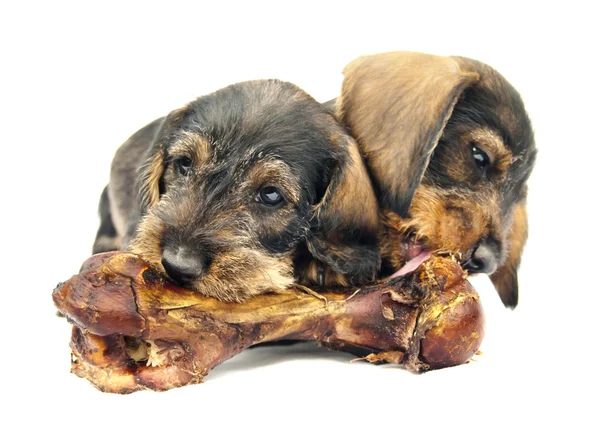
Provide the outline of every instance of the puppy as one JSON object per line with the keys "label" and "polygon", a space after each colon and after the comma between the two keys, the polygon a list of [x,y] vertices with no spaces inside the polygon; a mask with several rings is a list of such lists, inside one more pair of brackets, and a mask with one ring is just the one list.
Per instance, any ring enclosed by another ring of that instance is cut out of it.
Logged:
{"label": "puppy", "polygon": [[294,282],[345,285],[373,280],[380,266],[376,238],[379,223],[377,200],[355,142],[331,112],[293,84],[275,80],[262,80],[235,84],[200,98],[139,130],[119,148],[112,163],[110,181],[100,200],[101,221],[93,251],[98,252],[124,248],[139,254],[180,285],[226,301],[242,301],[255,294],[281,291]]}
{"label": "puppy", "polygon": [[462,57],[445,57],[409,52],[393,52],[358,58],[345,68],[341,97],[328,105],[337,109],[338,116],[358,142],[380,200],[385,230],[380,239],[384,273],[392,273],[414,258],[413,267],[433,250],[449,250],[459,254],[468,273],[488,273],[506,307],[514,308],[519,300],[517,271],[527,236],[526,185],[537,156],[532,127],[519,94],[504,77],[488,65]]}

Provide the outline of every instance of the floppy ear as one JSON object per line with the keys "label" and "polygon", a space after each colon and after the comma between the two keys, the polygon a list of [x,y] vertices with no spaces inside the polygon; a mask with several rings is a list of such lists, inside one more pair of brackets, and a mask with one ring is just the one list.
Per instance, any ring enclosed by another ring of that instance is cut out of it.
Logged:
{"label": "floppy ear", "polygon": [[339,142],[343,150],[333,171],[331,179],[321,201],[313,209],[314,227],[307,240],[308,249],[315,258],[327,264],[337,273],[346,275],[358,282],[372,281],[380,267],[380,261],[376,240],[379,226],[378,205],[368,174],[362,160],[355,141],[344,134]]}
{"label": "floppy ear", "polygon": [[166,165],[166,160],[165,158],[167,149],[174,139],[174,128],[184,118],[187,106],[180,109],[174,110],[165,117],[152,143],[145,154],[145,159],[139,168],[137,177],[138,185],[138,193],[142,214],[146,213],[147,210],[158,202],[162,193],[164,193],[162,179]]}
{"label": "floppy ear", "polygon": [[461,70],[459,64],[451,58],[411,52],[392,52],[362,57],[352,62],[345,68],[341,94],[336,105],[338,116],[357,140],[361,151],[366,161],[383,205],[390,208],[405,218],[416,189],[421,180],[430,158],[457,101],[465,88],[477,82],[480,76],[476,73]]}
{"label": "floppy ear", "polygon": [[146,154],[146,159],[140,167],[138,178],[139,186],[139,197],[141,205],[142,213],[144,213],[158,202],[162,191],[161,181],[165,167],[165,163],[164,152],[160,146],[153,144],[148,150]]}
{"label": "floppy ear", "polygon": [[505,263],[496,270],[490,277],[502,301],[506,307],[513,309],[517,306],[519,296],[517,272],[520,264],[522,254],[528,235],[528,222],[525,202],[521,202],[516,206],[513,217],[513,221],[507,238],[508,248],[508,255]]}

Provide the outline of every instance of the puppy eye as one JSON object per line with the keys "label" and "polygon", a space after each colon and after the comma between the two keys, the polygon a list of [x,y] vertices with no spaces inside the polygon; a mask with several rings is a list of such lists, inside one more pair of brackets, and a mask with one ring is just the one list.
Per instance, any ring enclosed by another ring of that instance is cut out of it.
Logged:
{"label": "puppy eye", "polygon": [[481,171],[485,172],[490,165],[490,161],[489,157],[485,152],[475,145],[472,145],[472,155],[475,162],[477,166]]}
{"label": "puppy eye", "polygon": [[176,158],[173,162],[175,170],[181,175],[186,176],[191,172],[192,166],[192,161],[190,158],[186,157],[178,157],[180,158]]}
{"label": "puppy eye", "polygon": [[256,201],[270,206],[274,206],[280,203],[284,200],[283,196],[278,188],[272,186],[268,186],[261,189],[256,197]]}

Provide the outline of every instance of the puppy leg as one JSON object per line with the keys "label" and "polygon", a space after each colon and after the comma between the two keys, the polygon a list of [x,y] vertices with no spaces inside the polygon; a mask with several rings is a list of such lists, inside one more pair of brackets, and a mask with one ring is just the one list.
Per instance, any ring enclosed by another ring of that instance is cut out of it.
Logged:
{"label": "puppy leg", "polygon": [[101,195],[98,211],[100,219],[100,225],[93,245],[92,252],[94,254],[116,250],[120,248],[120,243],[118,235],[111,217],[110,204],[108,193],[108,186],[106,186]]}

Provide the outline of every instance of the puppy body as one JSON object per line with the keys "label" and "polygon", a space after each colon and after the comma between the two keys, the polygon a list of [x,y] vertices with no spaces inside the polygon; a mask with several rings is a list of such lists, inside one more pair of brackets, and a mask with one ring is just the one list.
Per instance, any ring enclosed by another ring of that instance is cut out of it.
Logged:
{"label": "puppy body", "polygon": [[295,85],[275,80],[264,80],[236,84],[200,98],[141,129],[119,148],[112,163],[110,182],[102,197],[100,208],[101,224],[93,251],[129,249],[139,254],[177,282],[208,295],[225,300],[241,301],[254,294],[282,290],[295,280],[333,284],[359,283],[373,278],[379,266],[379,257],[375,243],[378,226],[377,202],[356,144],[331,113]]}
{"label": "puppy body", "polygon": [[506,306],[515,307],[518,300],[517,270],[527,236],[526,183],[533,168],[536,152],[532,127],[519,94],[496,70],[480,62],[462,57],[443,57],[411,52],[393,52],[359,58],[346,67],[341,97],[335,103],[337,114],[358,141],[380,199],[384,228],[380,238],[385,274],[397,270],[409,259],[427,250],[448,250],[459,254],[468,272],[489,274]]}

